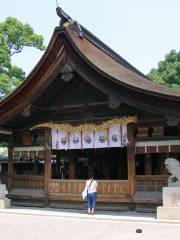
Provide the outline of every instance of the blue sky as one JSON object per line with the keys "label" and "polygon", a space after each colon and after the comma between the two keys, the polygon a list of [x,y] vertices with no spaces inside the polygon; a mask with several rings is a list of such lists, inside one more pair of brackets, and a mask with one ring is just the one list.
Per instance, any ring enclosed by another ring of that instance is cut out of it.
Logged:
{"label": "blue sky", "polygon": [[[88,0],[58,0],[59,4],[72,18],[76,20],[104,42],[129,62],[145,74],[149,72],[152,67],[157,67],[157,63],[172,49],[180,50],[180,33],[179,29],[180,17],[180,0]],[[59,25],[59,19],[56,14],[56,0],[5,0],[0,0],[0,22],[4,21],[9,16],[15,17],[24,23],[28,23],[32,26],[36,33],[43,35],[47,46],[55,26]],[[13,59],[13,63],[23,68],[28,74],[37,63],[43,53],[37,50],[30,48],[26,48],[23,53],[16,55]]]}

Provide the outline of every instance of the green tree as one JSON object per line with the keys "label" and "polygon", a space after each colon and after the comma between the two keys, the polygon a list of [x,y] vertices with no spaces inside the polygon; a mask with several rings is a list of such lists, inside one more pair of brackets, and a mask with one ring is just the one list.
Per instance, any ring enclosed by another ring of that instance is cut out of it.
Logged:
{"label": "green tree", "polygon": [[4,142],[0,142],[0,147],[4,148],[7,147],[8,147],[8,142],[2,141]]}
{"label": "green tree", "polygon": [[180,51],[178,52],[175,50],[171,50],[171,52],[166,55],[164,61],[160,61],[158,64],[158,68],[156,69],[152,69],[148,75],[149,79],[150,79],[162,85],[166,85],[168,87],[174,88],[178,90],[180,90]]}
{"label": "green tree", "polygon": [[35,34],[33,29],[28,23],[24,24],[19,21],[15,18],[9,16],[4,22],[0,23],[0,98],[4,96],[8,93],[12,91],[15,87],[19,86],[21,82],[25,79],[25,72],[20,68],[11,64],[11,57],[15,54],[20,53],[24,47],[34,47],[42,51],[46,48],[43,44],[43,36]]}

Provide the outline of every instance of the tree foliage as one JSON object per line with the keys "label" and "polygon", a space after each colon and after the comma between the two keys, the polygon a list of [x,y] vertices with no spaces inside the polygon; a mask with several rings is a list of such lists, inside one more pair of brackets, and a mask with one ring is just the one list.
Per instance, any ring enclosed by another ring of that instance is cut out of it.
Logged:
{"label": "tree foliage", "polygon": [[0,147],[4,148],[7,147],[8,147],[8,143],[4,141],[2,142],[0,142]]}
{"label": "tree foliage", "polygon": [[168,87],[174,88],[178,90],[180,90],[180,51],[178,52],[175,50],[171,50],[171,52],[166,55],[164,61],[160,61],[158,64],[158,68],[156,69],[152,69],[148,75],[149,79],[150,79],[162,85],[166,85]]}
{"label": "tree foliage", "polygon": [[43,36],[35,34],[33,29],[28,23],[24,24],[19,21],[15,18],[9,16],[4,22],[0,23],[0,98],[10,92],[16,87],[24,80],[25,76],[25,72],[20,68],[11,64],[11,57],[15,54],[20,53],[24,47],[34,47],[40,50],[44,50],[46,48],[43,44]]}

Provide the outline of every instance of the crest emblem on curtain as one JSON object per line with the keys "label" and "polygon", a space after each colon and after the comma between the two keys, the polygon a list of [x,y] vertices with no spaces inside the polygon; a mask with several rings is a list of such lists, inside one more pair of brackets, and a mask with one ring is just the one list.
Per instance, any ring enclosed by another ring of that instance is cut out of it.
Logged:
{"label": "crest emblem on curtain", "polygon": [[60,141],[59,145],[59,149],[63,149],[67,150],[69,147],[68,136],[68,132],[67,132],[63,130],[59,130],[59,137]]}
{"label": "crest emblem on curtain", "polygon": [[82,148],[93,148],[94,146],[94,132],[92,131],[88,132],[82,132]]}
{"label": "crest emblem on curtain", "polygon": [[70,133],[69,142],[69,148],[72,149],[81,149],[81,132],[72,132]]}
{"label": "crest emblem on curtain", "polygon": [[107,148],[108,146],[108,134],[107,130],[102,130],[104,131],[99,131],[95,132],[94,147],[95,148]]}
{"label": "crest emblem on curtain", "polygon": [[121,137],[120,130],[120,125],[113,125],[113,126],[109,128],[109,147],[121,147],[121,140],[120,135]]}

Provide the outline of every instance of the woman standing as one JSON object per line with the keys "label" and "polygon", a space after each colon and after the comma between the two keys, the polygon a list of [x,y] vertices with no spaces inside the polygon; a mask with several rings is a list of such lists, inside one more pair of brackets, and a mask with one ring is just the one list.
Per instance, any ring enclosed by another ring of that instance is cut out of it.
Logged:
{"label": "woman standing", "polygon": [[92,214],[93,216],[95,209],[96,205],[97,193],[97,189],[98,185],[96,180],[94,180],[94,176],[93,176],[88,180],[86,182],[87,195],[88,207],[88,214]]}

